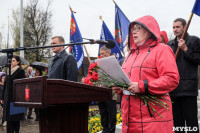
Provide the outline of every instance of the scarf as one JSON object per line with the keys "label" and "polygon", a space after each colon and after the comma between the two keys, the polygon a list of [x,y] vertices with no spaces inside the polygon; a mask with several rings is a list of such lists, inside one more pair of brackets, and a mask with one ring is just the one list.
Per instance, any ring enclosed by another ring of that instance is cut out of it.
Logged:
{"label": "scarf", "polygon": [[[13,67],[11,69],[11,76],[20,66],[17,65]],[[7,74],[9,74],[9,68],[7,71]]]}

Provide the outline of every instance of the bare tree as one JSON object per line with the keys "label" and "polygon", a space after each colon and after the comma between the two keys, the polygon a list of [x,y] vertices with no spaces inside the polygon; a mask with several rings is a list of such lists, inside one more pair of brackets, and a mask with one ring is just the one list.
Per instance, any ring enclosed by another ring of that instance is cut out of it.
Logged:
{"label": "bare tree", "polygon": [[[40,0],[30,0],[30,3],[25,7],[24,12],[24,45],[27,46],[44,46],[48,43],[51,36],[51,32],[52,28],[51,24],[51,20],[52,14],[50,10],[49,12],[50,1],[49,1],[45,10],[44,10],[39,6],[38,1]],[[34,55],[32,52],[28,51],[25,52],[26,56],[26,59],[40,61],[48,54],[49,50],[50,49],[37,49],[36,51],[35,49]],[[36,59],[33,59],[34,58]]]}
{"label": "bare tree", "polygon": [[[2,31],[3,27],[0,27],[0,49],[5,49],[6,47],[6,45],[3,39],[3,32]],[[0,53],[1,56],[3,54],[1,53]]]}
{"label": "bare tree", "polygon": [[13,20],[10,26],[11,26],[11,30],[12,28],[11,32],[14,42],[14,47],[16,48],[20,47],[20,29],[19,24],[20,26],[19,13],[20,15],[19,9],[15,10],[12,10],[12,16]]}
{"label": "bare tree", "polygon": [[[24,8],[24,46],[27,47],[33,47],[44,46],[48,44],[51,36],[52,35],[52,31],[51,20],[52,14],[49,8],[51,3],[50,0],[48,3],[45,10],[39,4],[39,0],[29,0],[29,1],[25,7]],[[29,50],[25,51],[25,57],[29,62],[38,61],[46,61],[46,59],[45,57],[49,55],[50,49],[37,49],[35,50]],[[15,45],[15,47],[19,47],[20,42],[20,38],[19,17],[18,18],[16,14],[19,14],[19,11],[14,11],[13,14],[14,23],[12,27],[13,31],[14,34],[13,34]]]}

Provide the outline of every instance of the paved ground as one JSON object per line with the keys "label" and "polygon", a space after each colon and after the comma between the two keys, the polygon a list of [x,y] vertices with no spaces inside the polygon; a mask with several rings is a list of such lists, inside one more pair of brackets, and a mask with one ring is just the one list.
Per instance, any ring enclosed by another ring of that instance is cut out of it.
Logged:
{"label": "paved ground", "polygon": [[[39,133],[39,126],[38,122],[36,122],[32,120],[28,120],[24,121],[21,123],[20,132],[21,133]],[[0,133],[6,133],[6,126],[0,126]],[[121,126],[117,126],[116,131],[115,133],[121,133]],[[99,133],[101,133],[100,131]]]}
{"label": "paved ground", "polygon": [[[39,123],[38,121],[34,121],[35,119],[35,114],[33,111],[32,117],[33,115],[34,119],[29,120],[31,119],[29,119],[25,121],[22,121],[21,124],[20,129],[20,133],[39,133]],[[0,126],[0,133],[6,133],[6,126]],[[115,133],[121,133],[121,126],[117,126],[116,131]],[[97,106],[93,106],[92,108],[98,108]],[[99,133],[101,133],[100,131]]]}
{"label": "paved ground", "polygon": [[[27,121],[22,121],[21,124],[20,129],[20,133],[39,133],[39,125],[38,121],[30,120],[25,120]],[[0,126],[0,133],[6,133],[6,126]]]}

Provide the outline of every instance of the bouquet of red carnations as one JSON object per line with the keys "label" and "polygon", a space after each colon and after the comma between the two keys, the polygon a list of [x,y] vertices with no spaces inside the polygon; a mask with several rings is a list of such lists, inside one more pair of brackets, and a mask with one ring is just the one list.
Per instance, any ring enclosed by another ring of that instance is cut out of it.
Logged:
{"label": "bouquet of red carnations", "polygon": [[[126,89],[130,86],[128,84],[122,83],[117,80],[108,74],[102,69],[96,64],[98,63],[91,63],[88,70],[88,74],[86,78],[84,79],[84,83],[86,84],[100,86],[104,86],[108,88],[110,88],[114,86],[120,87],[124,90],[128,90]],[[164,95],[155,95],[139,93],[134,94],[136,95],[141,99],[143,100],[144,104],[151,108],[150,116],[154,116],[154,112],[158,114],[159,116],[163,118],[151,105],[160,106],[166,109],[166,110],[170,110],[168,109],[168,105],[164,102],[159,99],[163,99],[169,101],[162,96]]]}

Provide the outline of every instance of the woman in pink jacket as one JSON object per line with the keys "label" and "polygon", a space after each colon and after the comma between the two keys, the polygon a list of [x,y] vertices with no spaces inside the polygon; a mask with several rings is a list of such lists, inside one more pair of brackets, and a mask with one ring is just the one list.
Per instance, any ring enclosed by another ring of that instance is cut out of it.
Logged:
{"label": "woman in pink jacket", "polygon": [[160,37],[160,42],[166,44],[168,43],[168,37],[166,31],[160,31],[160,35],[161,39]]}
{"label": "woman in pink jacket", "polygon": [[[129,27],[129,39],[128,43],[131,50],[130,52],[124,61],[122,68],[127,75],[131,81],[128,91],[133,94],[138,93],[144,93],[154,95],[162,95],[166,99],[171,100],[168,93],[177,87],[179,82],[179,76],[175,60],[174,54],[170,47],[161,43],[160,42],[160,29],[158,24],[156,20],[151,16],[144,16],[131,23]],[[130,95],[123,92],[121,88],[117,87],[113,87],[113,90],[117,93],[122,95],[122,104],[121,108],[122,116],[122,132],[125,133],[173,133],[173,124],[172,107],[171,102],[161,99],[161,100],[169,105],[169,111],[163,108],[163,107],[151,105],[163,118],[154,112],[153,117],[151,113],[151,108],[145,105],[143,101],[138,96],[134,95]]]}

